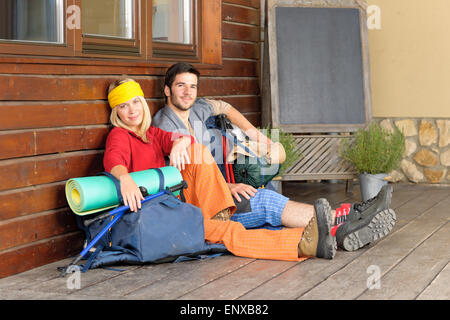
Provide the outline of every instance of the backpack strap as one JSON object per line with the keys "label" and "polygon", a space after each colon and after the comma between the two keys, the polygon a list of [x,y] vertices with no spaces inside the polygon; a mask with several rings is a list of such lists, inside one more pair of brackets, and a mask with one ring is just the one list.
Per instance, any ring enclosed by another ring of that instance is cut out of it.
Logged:
{"label": "backpack strap", "polygon": [[[175,195],[170,191],[168,187],[166,188],[164,188],[165,183],[164,176],[161,169],[159,168],[154,168],[154,169],[157,173],[158,174],[160,183],[159,184],[159,191],[166,191],[166,193],[168,193],[174,196],[175,198]],[[180,197],[183,202],[187,202],[186,201],[184,194],[184,189],[188,186],[186,186],[180,189]]]}
{"label": "backpack strap", "polygon": [[121,194],[120,187],[120,183],[118,179],[108,172],[104,171],[97,174],[98,175],[104,175],[110,178],[113,182],[115,186],[117,194],[119,201],[120,204],[123,204],[123,198]]}
{"label": "backpack strap", "polygon": [[154,169],[157,173],[159,177],[159,191],[164,191],[164,189],[165,181],[164,176],[161,169],[159,168],[154,168]]}
{"label": "backpack strap", "polygon": [[103,245],[99,245],[96,249],[90,256],[87,261],[83,266],[82,264],[82,270],[80,270],[84,273],[88,270],[89,270],[93,262],[101,251],[102,251],[104,247]]}
{"label": "backpack strap", "polygon": [[213,128],[217,129],[221,132],[222,136],[226,138],[235,144],[243,149],[252,156],[255,157],[260,165],[267,165],[268,163],[263,159],[259,157],[252,151],[247,147],[240,142],[239,142],[237,137],[233,134],[228,133],[226,129],[232,129],[231,123],[229,121],[225,114],[221,114],[214,117],[216,117],[214,124],[215,128],[211,122],[209,124],[209,128]]}
{"label": "backpack strap", "polygon": [[[206,121],[206,125],[208,129],[214,129],[219,130],[223,138],[222,145],[223,143],[223,148],[225,167],[225,173],[223,173],[225,179],[228,182],[232,181],[233,184],[234,182],[231,175],[233,171],[232,169],[230,173],[231,163],[227,165],[226,158],[225,141],[228,140],[232,142],[233,144],[238,146],[245,150],[247,153],[256,158],[257,162],[261,167],[265,166],[269,164],[264,158],[261,158],[252,151],[238,140],[237,136],[233,133],[230,134],[227,130],[233,128],[230,121],[228,119],[225,114],[220,114],[218,115],[209,117]],[[261,179],[258,185],[263,186],[263,182]],[[247,135],[246,137],[247,141],[249,139]]]}

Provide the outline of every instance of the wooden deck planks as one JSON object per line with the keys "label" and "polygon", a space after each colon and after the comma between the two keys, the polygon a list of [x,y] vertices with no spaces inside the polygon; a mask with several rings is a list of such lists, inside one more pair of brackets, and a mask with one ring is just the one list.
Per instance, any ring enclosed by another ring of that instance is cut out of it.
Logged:
{"label": "wooden deck planks", "polygon": [[151,284],[130,292],[126,296],[127,299],[164,299],[168,300],[177,299],[202,286],[206,286],[210,283],[215,281],[246,266],[254,261],[254,259],[240,258],[230,255],[214,258],[210,260],[196,261],[181,263],[177,266],[177,271],[172,273],[167,277]]}
{"label": "wooden deck planks", "polygon": [[450,285],[449,287],[450,279],[450,261],[436,277],[428,286],[417,298],[419,300],[450,300]]}
{"label": "wooden deck planks", "polygon": [[[377,243],[370,245],[369,249],[355,260],[328,278],[306,294],[301,297],[301,299],[356,299],[367,290],[367,280],[370,275],[370,267],[374,266],[380,270],[382,284],[384,275],[394,268],[432,234],[437,231],[448,218],[449,214],[447,201],[433,205],[433,206],[413,220],[408,223],[396,231],[390,234]],[[408,202],[421,201],[420,197]]]}
{"label": "wooden deck planks", "polygon": [[[409,300],[416,299],[440,272],[448,262],[442,257],[450,257],[450,247],[448,244],[448,236],[450,233],[450,224],[447,223],[435,232],[408,255],[393,269],[382,278],[379,289],[366,290],[358,299],[382,299]],[[435,245],[440,243],[442,245]]]}
{"label": "wooden deck planks", "polygon": [[[60,278],[56,268],[71,263],[70,258],[0,280],[0,299],[43,299],[100,300],[104,299],[227,300],[239,299],[250,300],[264,300],[355,299],[367,300],[384,299],[450,299],[448,284],[450,280],[450,229],[450,188],[441,187],[406,185],[395,185],[391,207],[397,212],[398,220],[394,230],[382,240],[354,252],[339,250],[334,260],[309,259],[301,263],[250,259],[226,255],[212,259],[171,264],[116,267],[126,270],[122,272],[101,269],[97,269],[81,274],[81,289],[75,290],[67,288],[68,277]],[[293,200],[313,203],[318,197],[327,197],[333,208],[344,202],[359,201],[359,191],[355,187],[353,195],[347,195],[343,184],[292,182],[283,187],[284,193]],[[367,281],[373,274],[374,267],[380,271],[380,288],[369,290]]]}
{"label": "wooden deck planks", "polygon": [[247,265],[243,268],[238,270],[212,282],[182,297],[182,299],[199,300],[217,299],[224,300],[232,300],[236,299],[265,282],[277,276],[297,264],[296,262],[261,260],[257,260]]}
{"label": "wooden deck planks", "polygon": [[267,282],[263,283],[258,287],[240,297],[240,299],[253,300],[294,300],[300,297],[327,279],[330,275],[337,272],[362,254],[367,249],[363,249],[355,252],[348,252],[344,254],[337,254],[333,260],[317,259],[309,259],[299,264]]}

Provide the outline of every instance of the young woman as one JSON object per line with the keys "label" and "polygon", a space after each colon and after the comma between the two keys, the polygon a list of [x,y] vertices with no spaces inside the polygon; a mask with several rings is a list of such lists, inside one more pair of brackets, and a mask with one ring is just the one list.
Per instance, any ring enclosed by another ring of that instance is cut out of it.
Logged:
{"label": "young woman", "polygon": [[176,166],[189,186],[185,191],[186,201],[202,209],[205,231],[205,240],[215,243],[223,243],[229,251],[238,256],[254,258],[297,261],[308,256],[315,256],[330,259],[334,257],[337,242],[329,233],[332,221],[331,210],[325,199],[319,199],[315,205],[315,215],[306,228],[287,228],[280,230],[272,230],[260,229],[246,230],[241,223],[229,220],[221,221],[214,218],[226,209],[232,215],[236,209],[231,193],[209,150],[201,144],[195,143],[193,137],[170,133],[151,126],[151,115],[142,91],[138,83],[130,78],[110,84],[108,99],[112,111],[110,119],[114,127],[107,137],[104,159],[104,168],[120,181],[121,191],[125,204],[130,206],[131,210],[136,212],[140,207],[140,202],[143,198],[138,187],[132,179],[129,173],[165,166],[164,156],[169,156],[171,165]]}

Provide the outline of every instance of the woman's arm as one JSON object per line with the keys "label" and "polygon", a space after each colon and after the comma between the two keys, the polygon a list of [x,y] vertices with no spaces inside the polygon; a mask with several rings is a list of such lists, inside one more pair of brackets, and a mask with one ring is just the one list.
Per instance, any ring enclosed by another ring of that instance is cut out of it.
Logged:
{"label": "woman's arm", "polygon": [[129,206],[131,211],[137,212],[141,207],[141,200],[145,200],[140,191],[139,188],[131,177],[126,167],[122,165],[115,165],[111,170],[111,174],[118,179],[120,183],[121,193],[123,198],[124,204]]}
{"label": "woman's arm", "polygon": [[175,140],[169,155],[170,159],[170,165],[175,167],[181,171],[185,169],[185,164],[190,164],[190,158],[189,153],[187,149],[191,144],[192,140],[191,136],[184,136]]}

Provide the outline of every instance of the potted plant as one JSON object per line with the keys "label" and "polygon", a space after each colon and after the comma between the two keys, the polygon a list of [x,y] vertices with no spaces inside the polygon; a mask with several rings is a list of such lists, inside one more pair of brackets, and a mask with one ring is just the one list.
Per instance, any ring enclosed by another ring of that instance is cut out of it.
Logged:
{"label": "potted plant", "polygon": [[394,128],[393,133],[383,128],[376,122],[372,122],[367,128],[358,130],[354,136],[354,138],[344,142],[341,156],[352,163],[358,172],[359,176],[360,188],[363,202],[377,195],[383,185],[387,184],[386,178],[390,172],[398,167],[405,151],[405,139],[404,135],[398,128]]}

